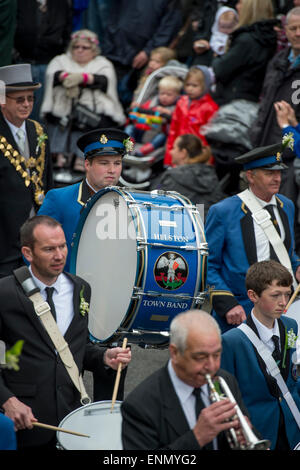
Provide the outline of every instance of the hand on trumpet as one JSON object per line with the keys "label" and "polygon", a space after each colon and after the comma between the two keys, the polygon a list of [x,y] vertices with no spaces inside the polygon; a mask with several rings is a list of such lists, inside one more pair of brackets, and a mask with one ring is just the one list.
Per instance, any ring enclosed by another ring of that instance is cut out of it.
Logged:
{"label": "hand on trumpet", "polygon": [[229,430],[231,428],[235,429],[238,441],[241,445],[245,444],[245,439],[241,429],[240,422],[236,415],[235,404],[226,398],[212,404],[201,411],[193,431],[198,442],[201,447],[209,443],[223,431]]}

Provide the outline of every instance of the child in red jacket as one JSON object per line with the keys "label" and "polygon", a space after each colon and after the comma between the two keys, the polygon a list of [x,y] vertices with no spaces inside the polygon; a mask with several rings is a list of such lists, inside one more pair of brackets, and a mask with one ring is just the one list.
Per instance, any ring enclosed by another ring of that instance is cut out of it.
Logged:
{"label": "child in red jacket", "polygon": [[172,117],[164,161],[164,166],[170,166],[172,163],[171,151],[175,140],[179,135],[188,134],[193,134],[199,137],[205,146],[208,144],[205,137],[201,133],[201,127],[209,121],[218,109],[218,105],[214,101],[210,95],[209,91],[211,84],[211,76],[209,70],[206,66],[197,65],[190,68],[186,76],[184,83],[184,90],[186,94],[179,99]]}

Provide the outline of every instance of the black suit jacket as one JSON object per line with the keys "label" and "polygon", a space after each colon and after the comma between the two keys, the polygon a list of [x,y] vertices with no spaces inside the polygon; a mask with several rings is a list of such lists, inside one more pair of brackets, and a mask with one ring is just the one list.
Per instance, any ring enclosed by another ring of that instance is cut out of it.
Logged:
{"label": "black suit jacket", "polygon": [[[201,448],[188,424],[176,393],[169,376],[167,365],[152,374],[135,389],[129,395],[123,403],[121,408],[123,420],[122,423],[122,434],[123,446],[125,450],[146,450],[159,449],[182,450],[205,450],[205,446]],[[217,373],[225,379],[243,413],[249,415],[243,403],[237,382],[233,376],[224,370],[221,370]],[[229,449],[224,433],[221,433],[218,437],[218,443],[219,449]]]}
{"label": "black suit jacket", "polygon": [[[12,147],[18,151],[18,147],[9,127],[0,111],[0,218],[0,272],[2,263],[11,263],[21,259],[19,239],[19,231],[21,226],[29,216],[32,206],[37,211],[38,207],[34,200],[34,186],[31,182],[28,187],[25,186],[24,179],[11,162],[4,155],[4,150],[1,146],[1,137],[3,136]],[[45,142],[45,154],[43,175],[42,180],[45,193],[53,187],[52,166],[48,138]],[[26,129],[30,152],[30,156],[36,159],[40,154],[40,149],[37,151],[38,136],[34,121],[26,120]]]}
{"label": "black suit jacket", "polygon": [[[7,348],[11,347],[17,340],[25,340],[19,363],[20,371],[3,369],[0,378],[0,407],[9,397],[14,396],[31,407],[36,418],[41,422],[57,426],[66,415],[80,406],[80,396],[69,376],[46,331],[35,313],[32,302],[25,295],[20,285],[13,276],[8,276],[0,280],[0,296],[1,300],[0,315],[0,337],[6,344]],[[90,302],[90,286],[81,278],[66,273],[74,283],[74,317],[64,337],[69,346],[79,370],[85,369],[97,372],[104,382],[112,369],[106,370],[103,363],[103,357],[104,349],[94,345],[88,341],[87,315],[83,316],[79,311],[80,299],[80,292],[83,286],[85,301]],[[18,447],[45,444],[53,437],[53,431],[42,430],[37,427],[32,430],[17,431]]]}

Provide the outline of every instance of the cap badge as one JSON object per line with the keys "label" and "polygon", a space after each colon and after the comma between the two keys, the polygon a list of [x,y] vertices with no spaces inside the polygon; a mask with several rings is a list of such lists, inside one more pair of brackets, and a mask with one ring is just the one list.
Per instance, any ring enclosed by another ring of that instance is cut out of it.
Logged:
{"label": "cap badge", "polygon": [[99,143],[106,144],[108,141],[107,137],[103,134],[102,134],[99,140],[101,142]]}
{"label": "cap badge", "polygon": [[280,162],[281,160],[281,155],[279,151],[276,156],[276,160]]}

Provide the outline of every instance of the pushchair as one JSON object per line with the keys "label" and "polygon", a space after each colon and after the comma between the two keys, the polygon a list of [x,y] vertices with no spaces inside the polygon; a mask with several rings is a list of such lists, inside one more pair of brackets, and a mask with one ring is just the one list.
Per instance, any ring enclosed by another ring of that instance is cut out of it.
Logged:
{"label": "pushchair", "polygon": [[[164,169],[163,165],[165,150],[165,144],[152,152],[145,156],[127,155],[123,157],[123,168],[120,183],[125,186],[133,187],[139,189],[147,189],[150,185],[152,180],[158,176]],[[143,87],[136,100],[137,105],[142,105],[147,101],[155,97],[158,93],[158,84],[160,79],[168,75],[172,75],[178,77],[183,81],[187,73],[188,69],[185,65],[177,61],[170,61],[167,65],[155,71],[147,78]],[[137,150],[145,143],[151,140],[152,136],[151,131],[147,131],[143,137],[143,142],[135,144],[135,150]]]}

